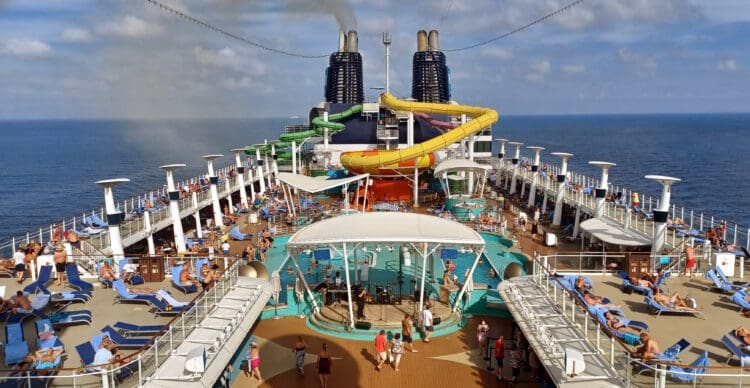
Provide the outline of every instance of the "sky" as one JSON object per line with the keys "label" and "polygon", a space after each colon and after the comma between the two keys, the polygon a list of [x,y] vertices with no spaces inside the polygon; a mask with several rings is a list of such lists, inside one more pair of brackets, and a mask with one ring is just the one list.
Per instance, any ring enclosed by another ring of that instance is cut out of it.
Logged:
{"label": "sky", "polygon": [[[337,50],[339,29],[357,29],[363,61],[366,99],[374,100],[385,83],[385,60],[382,32],[391,34],[391,92],[399,97],[410,97],[411,65],[418,30],[439,29],[441,49],[463,48],[509,32],[559,8],[573,0],[434,0],[430,1],[374,0],[158,0],[219,28],[265,46],[323,58],[299,58],[266,51],[215,32],[163,10],[144,0],[0,0],[0,119],[27,118],[129,118],[306,117],[311,106],[322,103],[327,56]],[[586,0],[571,9],[526,30],[472,49],[446,52],[452,78],[452,98],[460,103],[493,107],[503,114],[557,114],[746,112],[750,82],[750,2],[743,0]]]}

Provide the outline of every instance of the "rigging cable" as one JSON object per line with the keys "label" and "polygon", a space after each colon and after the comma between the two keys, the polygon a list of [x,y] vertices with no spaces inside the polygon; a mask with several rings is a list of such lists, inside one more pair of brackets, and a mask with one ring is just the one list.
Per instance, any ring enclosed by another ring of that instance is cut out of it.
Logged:
{"label": "rigging cable", "polygon": [[248,39],[227,31],[191,16],[181,11],[164,4],[156,0],[146,0],[147,2],[173,14],[186,20],[199,25],[207,29],[243,43],[268,51],[279,54],[300,58],[312,59],[325,58],[329,56],[328,54],[320,55],[307,55],[283,50],[268,46]]}
{"label": "rigging cable", "polygon": [[566,11],[583,2],[585,0],[576,0],[568,4],[529,23],[496,37],[465,47],[452,49],[441,49],[441,51],[448,52],[454,52],[467,50],[482,46],[507,37],[527,29],[537,24],[541,23]]}

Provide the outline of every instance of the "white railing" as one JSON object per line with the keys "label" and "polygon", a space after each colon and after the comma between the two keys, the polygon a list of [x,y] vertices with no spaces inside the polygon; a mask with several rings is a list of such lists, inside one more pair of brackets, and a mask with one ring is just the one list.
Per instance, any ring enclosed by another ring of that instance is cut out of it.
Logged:
{"label": "white railing", "polygon": [[[59,225],[63,230],[78,229],[83,228],[85,218],[94,214],[106,222],[106,215],[105,208],[100,208],[84,212],[80,215],[71,217],[28,232],[23,235],[12,236],[5,240],[0,240],[0,257],[11,257],[15,248],[21,243],[27,243],[33,240],[44,244],[54,239],[61,239],[63,236],[54,236]],[[168,197],[166,185],[157,189],[116,203],[116,207],[122,211],[126,218],[120,225],[121,238],[124,239],[145,229],[144,221],[142,217],[135,216],[132,212],[147,200],[156,203],[159,198]],[[88,243],[99,250],[103,250],[110,246],[106,231],[100,235],[91,237]],[[170,217],[168,206],[150,212],[152,226],[162,220]],[[198,201],[200,202],[210,199],[210,192],[207,187],[203,187],[198,193]],[[206,176],[204,175],[175,183],[177,188],[187,186]],[[190,198],[180,198],[180,210],[193,208]],[[234,163],[215,171],[218,177],[221,173],[227,178],[230,169],[235,168]],[[250,181],[250,169],[247,165],[244,175],[246,186],[258,180],[257,176],[253,175],[253,182]],[[231,176],[230,185],[232,192],[239,189],[237,176]],[[218,187],[219,194],[222,199],[228,194],[224,183]],[[264,169],[264,174],[269,170]]]}
{"label": "white railing", "polygon": [[[38,383],[45,380],[54,381],[54,386],[89,387],[113,387],[117,385],[129,387],[141,386],[155,373],[158,368],[169,356],[187,337],[212,310],[215,305],[223,298],[238,281],[238,269],[241,261],[227,262],[229,263],[228,268],[223,274],[224,280],[217,282],[215,286],[208,291],[200,293],[196,299],[192,301],[193,307],[176,317],[164,326],[164,330],[152,338],[148,344],[136,352],[126,355],[124,359],[133,360],[123,365],[91,365],[84,368],[62,368],[49,371],[55,375],[45,377],[25,375],[13,377],[6,377],[6,382],[17,382],[23,386],[31,388],[33,383]],[[10,371],[0,371],[3,375],[7,375]],[[69,344],[69,349],[74,348]]]}
{"label": "white railing", "polygon": [[[570,177],[568,181],[572,186],[565,186],[565,201],[576,205],[580,204],[591,212],[596,208],[596,200],[592,194],[585,194],[581,191],[589,187],[596,188],[599,184],[599,180],[581,174],[569,171]],[[722,224],[720,219],[692,209],[688,209],[672,204],[670,211],[670,218],[675,219],[680,218],[691,228],[702,232],[710,228],[717,228]],[[725,240],[729,244],[744,247],[750,251],[750,227],[733,222],[727,221],[725,230],[719,238]],[[560,168],[554,164],[542,162],[540,169],[545,168],[545,176],[538,175],[537,188],[547,190],[551,199],[555,196],[557,189],[556,176],[560,173]],[[630,212],[631,228],[652,237],[655,230],[655,224],[641,214]],[[507,184],[509,187],[514,166],[507,159],[501,160],[494,158],[492,164],[499,167],[500,173],[497,178],[497,185]],[[605,202],[605,215],[623,223],[627,214],[625,207],[619,206],[612,202]],[[640,192],[641,208],[649,212],[659,207],[660,198]],[[631,204],[630,189],[609,183],[608,193],[615,193],[620,192],[626,195],[625,203]],[[517,178],[519,191],[523,181],[530,182],[532,174],[530,170],[519,166]],[[679,244],[680,238],[677,231],[670,230],[665,238],[668,245],[675,246]],[[526,158],[520,159],[530,165],[532,159]],[[502,173],[509,175],[507,180]]]}
{"label": "white railing", "polygon": [[[620,371],[628,386],[651,386],[661,388],[666,387],[670,371],[668,367],[684,368],[683,373],[697,377],[689,383],[694,387],[698,384],[709,386],[749,386],[745,379],[750,380],[750,373],[746,374],[742,367],[723,366],[695,367],[675,362],[653,361],[649,363],[644,363],[632,354],[621,340],[609,334],[609,329],[599,322],[598,318],[592,315],[577,297],[566,290],[555,275],[563,273],[576,274],[603,274],[599,269],[591,269],[586,260],[605,264],[610,260],[625,258],[623,255],[606,255],[589,252],[580,254],[576,262],[576,254],[540,256],[533,258],[533,280],[545,292],[586,338],[588,342],[595,346],[598,352],[606,357],[616,370]],[[653,376],[653,381],[632,377],[634,368],[638,375],[645,373]],[[563,261],[575,264],[564,268],[557,266]],[[605,271],[603,275],[612,274],[612,271]],[[695,369],[707,369],[704,373]]]}

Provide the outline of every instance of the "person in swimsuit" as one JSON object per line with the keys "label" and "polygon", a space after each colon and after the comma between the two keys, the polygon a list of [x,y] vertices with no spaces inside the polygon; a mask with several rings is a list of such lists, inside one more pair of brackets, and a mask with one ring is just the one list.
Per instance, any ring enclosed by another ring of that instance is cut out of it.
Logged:
{"label": "person in swimsuit", "polygon": [[64,278],[66,270],[67,260],[67,254],[64,249],[62,245],[57,245],[55,251],[53,258],[54,264],[55,262],[56,276],[57,280],[55,284],[58,286],[62,286],[64,282]]}
{"label": "person in swimsuit", "polygon": [[50,369],[56,368],[55,359],[61,355],[65,350],[62,348],[47,348],[35,352],[35,358],[38,363],[36,367],[37,373],[42,376],[47,375]]}
{"label": "person in swimsuit", "polygon": [[297,367],[301,375],[305,375],[304,374],[305,352],[306,344],[300,335],[298,339],[292,349],[295,354]]}
{"label": "person in swimsuit", "polygon": [[641,333],[640,337],[642,345],[637,349],[635,355],[641,357],[644,362],[648,361],[656,357],[660,353],[658,345],[655,340],[651,339],[647,333]]}
{"label": "person in swimsuit", "polygon": [[413,324],[410,315],[407,313],[402,321],[402,335],[404,346],[405,348],[409,348],[411,352],[416,352],[418,351],[414,348],[412,334],[412,328]]}
{"label": "person in swimsuit", "polygon": [[321,351],[318,353],[318,357],[317,364],[319,376],[320,381],[323,388],[327,388],[328,379],[331,373],[331,369],[332,361],[330,356],[327,350],[327,346],[323,342]]}
{"label": "person in swimsuit", "polygon": [[260,356],[258,347],[256,342],[251,342],[251,348],[249,356],[249,366],[251,373],[251,378],[256,376],[259,382],[261,381],[261,374],[259,369],[260,363]]}
{"label": "person in swimsuit", "polygon": [[106,260],[102,262],[100,270],[100,275],[99,273],[100,278],[111,282],[117,279],[115,273]]}
{"label": "person in swimsuit", "polygon": [[664,306],[680,311],[695,311],[700,309],[694,309],[688,306],[684,299],[680,296],[679,292],[673,293],[671,297],[661,292],[654,293],[653,300],[656,302]]}
{"label": "person in swimsuit", "polygon": [[623,323],[613,316],[610,312],[605,312],[604,316],[607,321],[607,326],[611,329],[618,332],[625,333],[630,333],[639,336],[640,332],[634,329],[629,327]]}

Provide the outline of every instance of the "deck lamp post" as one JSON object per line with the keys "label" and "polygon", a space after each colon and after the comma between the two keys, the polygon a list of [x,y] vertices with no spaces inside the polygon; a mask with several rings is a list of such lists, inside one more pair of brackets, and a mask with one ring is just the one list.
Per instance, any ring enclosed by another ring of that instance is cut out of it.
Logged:
{"label": "deck lamp post", "polygon": [[[169,204],[173,227],[174,239],[175,245],[177,249],[177,254],[181,254],[186,252],[186,246],[184,234],[182,226],[179,208],[179,192],[176,188],[174,182],[174,171],[187,166],[184,164],[171,164],[158,167],[166,172],[167,186],[170,201]],[[199,223],[197,226],[200,227]]]}
{"label": "deck lamp post", "polygon": [[595,213],[595,217],[602,217],[604,213],[604,206],[607,188],[608,186],[608,170],[612,167],[617,165],[614,163],[599,161],[590,161],[589,164],[600,167],[602,171],[599,187],[595,190],[596,206]]}
{"label": "deck lamp post", "polygon": [[[500,150],[497,155],[499,162],[497,169],[502,171],[502,176],[507,178],[507,172],[503,170],[505,170],[504,160],[505,152],[505,145],[508,141],[508,139],[502,138],[494,138],[500,145]],[[496,181],[496,186],[500,186],[500,181],[498,178]],[[505,187],[506,179],[504,179],[503,184],[503,188]]]}
{"label": "deck lamp post", "polygon": [[509,195],[514,195],[516,192],[517,181],[518,169],[518,164],[520,160],[520,149],[523,143],[517,142],[509,142],[508,144],[513,146],[516,148],[514,156],[511,160],[513,167],[511,183],[509,193]]}
{"label": "deck lamp post", "polygon": [[664,244],[671,197],[671,185],[682,180],[678,178],[656,175],[648,175],[644,178],[660,183],[662,186],[662,194],[658,209],[653,210],[653,221],[655,225],[655,234],[654,232],[651,254],[653,255],[657,255],[661,254]]}
{"label": "deck lamp post", "polygon": [[536,189],[538,177],[539,176],[540,158],[541,151],[545,149],[544,147],[534,146],[528,146],[527,149],[533,150],[535,154],[532,166],[531,167],[532,174],[532,178],[530,186],[529,199],[528,197],[527,207],[531,208],[535,205]]}
{"label": "deck lamp post", "polygon": [[248,200],[245,182],[244,176],[245,174],[245,167],[242,165],[241,156],[245,149],[243,148],[237,148],[230,150],[234,153],[237,171],[237,175],[239,184],[240,199],[240,203],[247,208],[248,206]]}
{"label": "deck lamp post", "polygon": [[130,180],[126,178],[115,178],[117,179],[102,180],[94,182],[104,188],[105,206],[107,214],[107,222],[109,231],[110,245],[113,258],[116,259],[124,258],[124,251],[119,226],[123,219],[124,214],[116,208],[113,193],[113,187],[119,184],[129,182]]}
{"label": "deck lamp post", "polygon": [[223,219],[219,201],[217,185],[218,183],[218,178],[215,174],[213,166],[213,161],[223,156],[224,155],[218,154],[212,154],[210,155],[204,155],[203,158],[207,161],[209,181],[210,181],[210,193],[211,193],[214,221],[215,226],[219,227],[223,226]]}
{"label": "deck lamp post", "polygon": [[562,208],[563,208],[565,183],[567,174],[568,159],[574,155],[570,153],[560,152],[555,152],[551,154],[561,158],[561,165],[560,174],[557,175],[556,179],[558,184],[552,223],[552,228],[560,228],[561,224]]}

